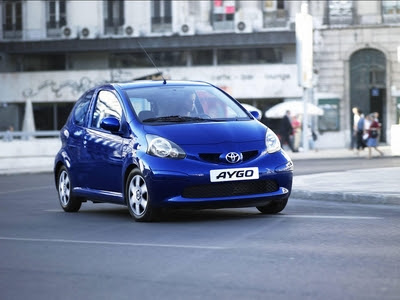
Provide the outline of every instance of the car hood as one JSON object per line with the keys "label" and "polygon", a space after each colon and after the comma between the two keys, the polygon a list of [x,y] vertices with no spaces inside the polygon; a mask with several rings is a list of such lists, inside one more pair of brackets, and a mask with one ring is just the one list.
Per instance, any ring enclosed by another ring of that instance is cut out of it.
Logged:
{"label": "car hood", "polygon": [[180,145],[200,145],[226,143],[241,143],[259,141],[265,141],[266,128],[262,124],[255,120],[248,121],[240,121],[218,122],[196,123],[175,124],[150,126],[145,124],[144,129],[146,133],[160,136],[168,139]]}

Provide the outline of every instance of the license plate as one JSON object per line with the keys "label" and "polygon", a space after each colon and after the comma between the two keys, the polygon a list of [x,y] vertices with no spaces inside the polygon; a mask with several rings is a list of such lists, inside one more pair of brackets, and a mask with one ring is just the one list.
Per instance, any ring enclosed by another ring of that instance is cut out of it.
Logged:
{"label": "license plate", "polygon": [[259,172],[258,167],[252,167],[250,168],[232,168],[228,169],[210,170],[210,178],[211,182],[236,181],[243,180],[249,180],[258,179],[259,177]]}

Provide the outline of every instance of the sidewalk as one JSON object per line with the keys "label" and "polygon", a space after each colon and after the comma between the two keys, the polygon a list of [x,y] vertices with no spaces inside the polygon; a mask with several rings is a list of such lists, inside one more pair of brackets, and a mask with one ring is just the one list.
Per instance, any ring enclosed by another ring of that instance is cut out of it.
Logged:
{"label": "sidewalk", "polygon": [[[296,176],[294,177],[291,198],[325,201],[333,201],[372,204],[381,204],[400,205],[400,190],[399,186],[400,172],[400,165],[387,168],[352,170],[344,172],[335,172]],[[24,173],[52,172],[53,167],[54,157],[60,147],[58,139],[38,139],[34,141],[13,141],[12,143],[0,142],[0,175],[4,175]],[[321,159],[350,158],[367,159],[367,155],[368,151],[365,150],[358,156],[348,149],[339,148],[341,149],[323,149],[316,152],[312,151],[294,153],[287,151],[296,166],[296,161],[306,159]],[[386,156],[392,157],[391,146],[381,146],[380,149],[384,151]],[[374,180],[370,180],[373,173]],[[376,151],[372,155],[377,156]]]}
{"label": "sidewalk", "polygon": [[[296,198],[312,200],[344,202],[371,204],[381,204],[400,205],[400,189],[399,185],[400,173],[400,165],[387,168],[382,168],[351,170],[343,172],[335,172],[296,176],[294,178],[293,186],[291,198]],[[367,159],[368,151],[364,150],[359,156],[352,151],[345,149],[331,149],[327,150],[321,150],[317,152],[313,151],[294,153],[288,152],[295,165],[297,160],[306,159],[325,159],[344,158]],[[392,157],[391,146],[378,147],[383,151],[385,156]],[[379,155],[373,151],[373,157]],[[371,179],[372,175],[374,179]]]}
{"label": "sidewalk", "polygon": [[39,138],[41,139],[21,140],[14,140],[11,142],[7,142],[0,140],[0,175],[27,173],[52,172],[54,160],[56,154],[60,148],[61,143],[59,138]]}

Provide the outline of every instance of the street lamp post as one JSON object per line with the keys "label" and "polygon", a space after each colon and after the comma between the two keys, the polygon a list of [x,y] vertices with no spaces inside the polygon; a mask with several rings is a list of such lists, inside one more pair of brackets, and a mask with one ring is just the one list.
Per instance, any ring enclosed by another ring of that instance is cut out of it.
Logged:
{"label": "street lamp post", "polygon": [[298,71],[298,83],[303,89],[303,102],[304,108],[302,124],[302,142],[304,151],[308,151],[309,147],[308,140],[308,122],[307,103],[311,100],[313,83],[313,30],[312,17],[308,12],[308,4],[304,1],[301,6],[301,12],[296,15],[296,56]]}
{"label": "street lamp post", "polygon": [[400,46],[398,46],[397,49],[397,60],[400,64]]}

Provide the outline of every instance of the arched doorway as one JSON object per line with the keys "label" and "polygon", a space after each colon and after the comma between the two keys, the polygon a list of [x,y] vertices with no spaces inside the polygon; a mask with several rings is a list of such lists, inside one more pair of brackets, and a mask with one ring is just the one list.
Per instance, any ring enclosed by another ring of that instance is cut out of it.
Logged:
{"label": "arched doorway", "polygon": [[[386,57],[381,51],[374,49],[363,49],[352,54],[350,58],[350,98],[351,108],[357,106],[362,110],[364,114],[368,114],[372,112],[378,112],[380,121],[382,125],[382,133],[380,138],[382,142],[386,141],[385,129],[386,113]],[[352,117],[350,122],[353,122]]]}

